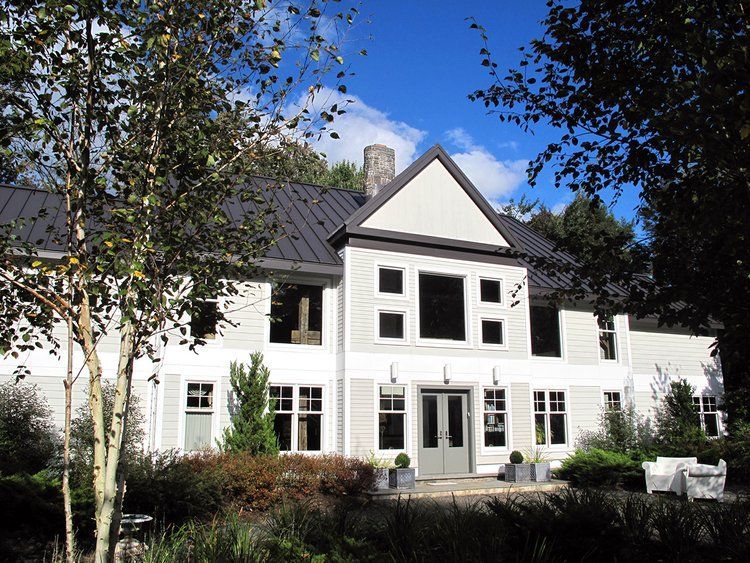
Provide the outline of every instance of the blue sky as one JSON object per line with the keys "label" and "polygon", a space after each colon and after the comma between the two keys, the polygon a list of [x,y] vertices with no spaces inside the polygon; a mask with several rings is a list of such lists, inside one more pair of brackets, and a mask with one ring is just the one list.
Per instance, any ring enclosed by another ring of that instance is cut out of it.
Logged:
{"label": "blue sky", "polygon": [[[386,0],[362,4],[362,20],[369,19],[371,23],[360,22],[355,31],[356,41],[347,47],[353,51],[364,48],[369,52],[367,57],[350,57],[356,76],[348,81],[348,95],[356,101],[347,108],[348,113],[333,124],[341,136],[341,141],[325,140],[317,145],[333,162],[344,158],[361,162],[362,147],[373,142],[382,142],[397,149],[397,167],[404,167],[435,143],[440,143],[447,149],[476,185],[492,202],[504,202],[526,193],[557,210],[573,198],[567,189],[554,190],[547,173],[533,190],[526,182],[525,164],[555,137],[555,132],[540,124],[533,133],[525,133],[515,126],[501,123],[494,117],[487,115],[483,105],[469,101],[467,95],[473,90],[488,86],[489,80],[478,53],[481,45],[478,33],[470,29],[466,18],[472,16],[488,29],[494,58],[502,70],[516,65],[519,59],[518,47],[541,35],[543,30],[539,23],[546,13],[545,0],[460,2],[439,0]],[[638,201],[633,193],[627,193],[613,208],[617,215],[630,218]]]}

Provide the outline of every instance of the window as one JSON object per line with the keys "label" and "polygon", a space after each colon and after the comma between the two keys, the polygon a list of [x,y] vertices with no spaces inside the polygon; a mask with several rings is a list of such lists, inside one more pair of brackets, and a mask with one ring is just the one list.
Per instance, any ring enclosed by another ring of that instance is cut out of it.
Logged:
{"label": "window", "polygon": [[274,286],[271,307],[270,342],[275,343],[317,345],[321,345],[322,323],[322,303],[323,287],[315,285],[291,284]]}
{"label": "window", "polygon": [[599,343],[600,359],[605,360],[617,360],[617,354],[616,331],[614,319],[611,317],[598,320],[599,334]]}
{"label": "window", "polygon": [[466,341],[465,303],[464,292],[464,277],[419,273],[419,309],[420,337],[426,339],[436,339],[452,341]]}
{"label": "window", "polygon": [[505,346],[505,330],[504,321],[497,319],[481,319],[481,341],[483,345],[501,346]]}
{"label": "window", "polygon": [[717,407],[716,396],[694,396],[693,402],[697,410],[701,427],[708,437],[720,437],[720,432],[719,415]]}
{"label": "window", "polygon": [[480,299],[481,303],[502,304],[502,281],[495,279],[480,278]]}
{"label": "window", "polygon": [[565,392],[561,391],[534,391],[534,400],[536,444],[549,446],[558,445],[565,445],[567,441],[566,436],[567,422],[566,424]]}
{"label": "window", "polygon": [[323,388],[318,386],[271,385],[268,390],[275,413],[274,428],[280,451],[322,451],[322,444]]}
{"label": "window", "polygon": [[378,292],[382,294],[404,295],[404,270],[400,268],[378,267]]}
{"label": "window", "polygon": [[484,447],[507,447],[507,420],[506,393],[505,389],[484,389],[484,396],[483,408],[484,420]]}
{"label": "window", "polygon": [[378,311],[378,338],[405,341],[405,312]]}
{"label": "window", "polygon": [[533,356],[546,357],[562,357],[561,350],[560,325],[558,308],[545,305],[530,305],[531,352]]}
{"label": "window", "polygon": [[619,391],[604,391],[604,404],[606,409],[621,410],[622,406],[621,394]]}
{"label": "window", "polygon": [[405,386],[380,386],[379,391],[379,426],[378,431],[379,437],[378,446],[380,450],[405,450],[406,405]]}
{"label": "window", "polygon": [[194,338],[205,340],[215,340],[217,336],[218,306],[218,301],[214,299],[210,299],[201,301],[195,303],[191,314],[190,327],[190,335]]}
{"label": "window", "polygon": [[210,447],[212,446],[213,411],[214,383],[205,383],[191,382],[187,384],[185,419],[184,446],[185,451],[193,451]]}

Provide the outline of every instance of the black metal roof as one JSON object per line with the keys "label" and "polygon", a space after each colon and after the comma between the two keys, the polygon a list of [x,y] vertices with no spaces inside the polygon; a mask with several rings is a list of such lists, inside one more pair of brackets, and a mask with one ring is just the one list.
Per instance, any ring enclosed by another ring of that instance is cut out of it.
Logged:
{"label": "black metal roof", "polygon": [[[342,227],[350,217],[366,203],[365,195],[359,191],[292,182],[284,182],[264,177],[255,177],[250,180],[257,192],[273,199],[283,234],[267,254],[263,264],[270,269],[286,269],[294,267],[307,272],[329,274],[341,273],[342,261],[336,249],[329,240],[330,235]],[[28,187],[0,185],[0,225],[24,217],[26,224],[15,232],[22,242],[35,244],[41,255],[64,252],[64,245],[58,233],[64,233],[64,216],[59,195]],[[575,262],[573,257],[555,250],[554,243],[522,223],[508,216],[496,215],[503,228],[525,253],[534,256],[561,259],[568,262]],[[572,280],[564,275],[552,277],[534,268],[521,257],[518,262],[529,269],[529,286],[544,290],[557,290],[572,286]],[[238,202],[229,206],[229,212],[234,218],[246,212],[252,204]],[[613,285],[611,291],[616,294],[623,290]]]}

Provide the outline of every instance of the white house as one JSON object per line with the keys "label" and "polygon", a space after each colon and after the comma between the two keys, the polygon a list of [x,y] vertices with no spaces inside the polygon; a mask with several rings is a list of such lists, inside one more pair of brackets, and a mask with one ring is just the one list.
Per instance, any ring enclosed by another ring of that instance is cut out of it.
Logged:
{"label": "white house", "polygon": [[[276,398],[276,431],[283,450],[308,453],[335,452],[352,456],[409,454],[420,475],[494,473],[514,449],[525,450],[539,443],[552,459],[567,456],[581,430],[596,428],[602,406],[631,402],[648,418],[673,379],[685,378],[696,387],[703,425],[710,436],[722,432],[716,399],[722,394],[721,371],[709,351],[713,336],[693,337],[686,331],[658,328],[654,321],[618,316],[601,324],[586,304],[549,306],[544,294],[566,283],[530,269],[513,251],[545,256],[553,252],[552,243],[508,216],[498,215],[441,147],[434,146],[394,179],[394,151],[379,144],[365,148],[366,193],[294,183],[277,194],[288,214],[286,225],[300,236],[283,240],[270,252],[264,266],[275,271],[274,286],[268,278],[243,283],[239,302],[231,316],[238,326],[217,330],[209,316],[192,319],[191,328],[209,339],[196,355],[175,340],[162,347],[158,372],[147,359],[136,364],[134,388],[147,415],[147,448],[191,450],[213,445],[229,421],[229,363],[261,350],[271,371],[271,395]],[[42,388],[62,425],[64,362],[41,350],[21,359],[33,372],[28,381]],[[25,188],[0,187],[0,220],[32,214],[46,193]],[[101,344],[106,377],[114,377],[117,342],[113,334]],[[11,378],[16,363],[4,359],[0,364],[0,380]],[[86,374],[75,387],[75,404],[84,402]],[[302,208],[293,191],[316,203]]]}

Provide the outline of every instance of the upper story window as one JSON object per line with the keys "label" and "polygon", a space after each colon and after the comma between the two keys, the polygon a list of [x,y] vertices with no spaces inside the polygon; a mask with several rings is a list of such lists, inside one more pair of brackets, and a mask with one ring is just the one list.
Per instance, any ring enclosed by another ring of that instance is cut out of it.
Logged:
{"label": "upper story window", "polygon": [[480,302],[484,304],[502,304],[502,280],[496,279],[480,278],[479,282],[480,288]]}
{"label": "upper story window", "polygon": [[480,322],[481,342],[483,345],[494,346],[505,346],[506,342],[505,335],[505,322],[501,319],[492,319],[482,318]]}
{"label": "upper story window", "polygon": [[317,345],[322,345],[322,305],[323,287],[319,285],[293,284],[283,284],[274,287],[271,302],[270,342],[275,343]]}
{"label": "upper story window", "polygon": [[616,326],[613,317],[608,317],[604,319],[598,319],[599,337],[599,344],[600,360],[617,360],[617,349]]}
{"label": "upper story window", "polygon": [[404,286],[404,269],[400,268],[384,267],[378,267],[378,293],[382,294],[400,296],[405,295]]}
{"label": "upper story window", "polygon": [[218,301],[215,299],[207,299],[195,303],[191,313],[190,326],[190,335],[194,338],[205,340],[216,340],[218,332],[217,328],[218,320]]}
{"label": "upper story window", "polygon": [[705,395],[703,396],[693,396],[693,402],[697,410],[701,427],[708,437],[719,437],[720,433],[719,416],[716,397]]}
{"label": "upper story window", "polygon": [[621,410],[622,408],[622,404],[621,393],[618,391],[604,391],[604,404],[606,409]]}
{"label": "upper story window", "polygon": [[377,333],[379,339],[399,341],[403,342],[405,339],[405,321],[406,313],[403,311],[377,311]]}
{"label": "upper story window", "polygon": [[558,358],[562,357],[561,335],[560,326],[559,311],[556,307],[545,305],[530,305],[531,352],[533,356],[546,357],[554,357]]}
{"label": "upper story window", "polygon": [[466,327],[464,278],[459,276],[419,273],[419,334],[420,338],[463,342],[467,340]]}

